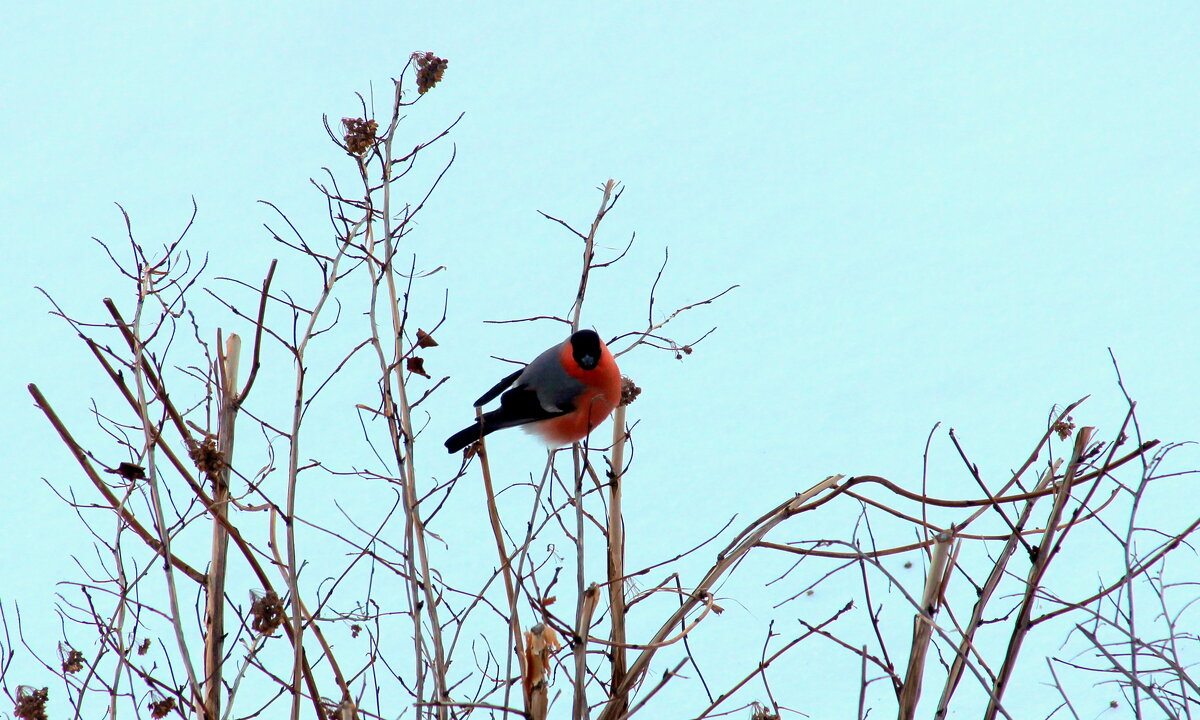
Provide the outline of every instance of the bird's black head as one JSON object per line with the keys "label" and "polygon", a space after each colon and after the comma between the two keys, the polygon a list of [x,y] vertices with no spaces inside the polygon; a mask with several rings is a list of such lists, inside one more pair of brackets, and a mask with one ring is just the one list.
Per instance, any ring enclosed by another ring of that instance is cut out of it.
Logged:
{"label": "bird's black head", "polygon": [[582,330],[573,334],[569,340],[571,342],[573,358],[583,370],[594,370],[601,360],[601,341],[597,333],[592,330]]}

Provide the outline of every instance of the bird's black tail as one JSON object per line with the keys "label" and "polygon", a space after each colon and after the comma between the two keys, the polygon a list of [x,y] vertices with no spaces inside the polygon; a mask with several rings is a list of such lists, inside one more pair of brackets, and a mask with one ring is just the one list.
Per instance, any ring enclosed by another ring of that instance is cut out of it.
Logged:
{"label": "bird's black tail", "polygon": [[458,452],[472,443],[497,430],[526,424],[542,418],[532,418],[513,415],[509,408],[502,407],[496,410],[483,414],[482,423],[478,422],[474,423],[453,435],[444,442],[449,453]]}
{"label": "bird's black tail", "polygon": [[450,454],[458,452],[477,440],[499,428],[493,427],[488,427],[487,422],[481,423],[477,422],[450,436],[445,442],[445,446]]}
{"label": "bird's black tail", "polygon": [[[499,423],[500,409],[483,414],[482,419],[482,425],[478,421],[451,436],[444,442],[448,452],[453,453],[457,452],[486,435],[499,429],[510,426],[514,423]],[[475,407],[482,407],[497,397],[513,383],[525,369],[522,367],[500,381],[474,403]]]}
{"label": "bird's black tail", "polygon": [[[445,446],[450,453],[458,452],[472,443],[497,430],[523,425],[560,416],[574,409],[569,404],[561,409],[554,411],[547,410],[541,403],[536,392],[526,385],[506,391],[501,397],[501,406],[495,410],[482,414],[482,422],[476,422],[453,435],[445,441]],[[516,373],[503,381],[487,393],[476,403],[477,407],[490,400],[515,378]]]}

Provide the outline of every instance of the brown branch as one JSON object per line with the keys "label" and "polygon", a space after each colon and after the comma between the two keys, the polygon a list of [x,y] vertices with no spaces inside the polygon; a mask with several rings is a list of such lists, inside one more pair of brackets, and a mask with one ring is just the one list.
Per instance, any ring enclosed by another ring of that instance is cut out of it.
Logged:
{"label": "brown branch", "polygon": [[1102,590],[1082,600],[1068,604],[1063,607],[1032,619],[1029,623],[1031,627],[1097,601],[1127,585],[1131,580],[1143,574],[1182,544],[1187,537],[1200,528],[1200,518],[1197,518],[1182,531],[1165,544],[1159,551],[1130,571],[1126,572],[1120,579]]}
{"label": "brown branch", "polygon": [[[143,358],[141,365],[146,378],[150,385],[155,397],[161,401],[167,410],[168,414],[190,451],[197,445],[193,436],[187,431],[187,426],[182,417],[168,400],[168,395],[165,388],[152,365]],[[121,315],[114,302],[109,298],[104,298],[103,303],[116,322],[116,326],[125,340],[130,349],[136,353],[139,344],[128,324]]]}
{"label": "brown branch", "polygon": [[1077,431],[1073,453],[1063,478],[1056,491],[1054,505],[1046,525],[1046,531],[1039,545],[1040,550],[1029,571],[1024,592],[1004,659],[995,681],[984,719],[994,720],[999,710],[999,705],[1016,664],[1023,642],[1031,627],[1030,618],[1035,598],[1051,558],[1056,527],[1076,479],[1076,475],[1084,453],[1088,447],[1094,428],[1082,427]]}
{"label": "brown branch", "polygon": [[583,267],[576,299],[573,305],[573,311],[571,324],[572,332],[578,331],[581,312],[594,255],[594,243],[599,226],[605,215],[610,208],[610,199],[617,182],[609,178],[604,185],[602,191],[602,201],[599,209],[592,223],[589,233],[584,239]]}
{"label": "brown branch", "polygon": [[[689,612],[707,601],[716,582],[728,572],[776,526],[794,515],[813,497],[837,485],[843,476],[835,475],[829,477],[778,506],[743,530],[718,557],[716,562],[708,571],[682,604],[659,628],[645,650],[641,651],[630,667],[621,685],[612,689],[612,696],[616,698],[623,697],[645,674],[660,642],[666,638],[673,627],[684,619]],[[617,720],[617,703],[607,702],[599,715],[597,720]]]}
{"label": "brown branch", "polygon": [[[1015,524],[1015,531],[1009,538],[993,565],[991,572],[981,588],[970,619],[967,626],[964,630],[953,661],[950,667],[939,704],[934,716],[938,720],[946,715],[950,700],[958,685],[963,673],[968,653],[976,633],[983,622],[984,609],[1004,576],[1009,561],[1015,551],[1017,543],[1016,535],[1021,532],[1032,513],[1038,498],[1032,498],[1026,502]],[[1034,488],[1046,487],[1052,480],[1062,460],[1056,460],[1047,470]]]}
{"label": "brown branch", "polygon": [[[27,387],[38,407],[48,419],[85,473],[109,505],[146,544],[160,556],[164,556],[162,543],[149,532],[123,504],[110,489],[93,467],[82,447],[77,443],[35,384],[30,383]],[[194,581],[202,585],[206,582],[206,576],[192,567],[173,553],[168,559],[172,565]]]}
{"label": "brown branch", "polygon": [[[607,556],[609,610],[610,614],[610,639],[613,645],[611,652],[611,672],[610,689],[620,687],[627,672],[626,645],[626,622],[625,583],[622,579],[625,575],[624,519],[622,509],[622,488],[624,481],[624,452],[628,432],[626,428],[626,405],[619,405],[613,413],[613,437],[612,456],[609,473],[609,506],[607,530],[608,549]],[[628,705],[628,696],[621,698],[611,698],[617,705],[618,717]]]}
{"label": "brown branch", "polygon": [[[492,481],[485,440],[481,437],[477,446],[477,454],[480,459],[484,487],[487,512],[495,541],[500,564],[499,570],[504,582],[509,612],[509,648],[516,654],[522,678],[526,677],[529,672],[523,646],[523,637],[517,605],[517,597],[512,578],[511,561],[506,549]],[[527,713],[531,708],[531,697],[525,692],[523,699]],[[482,408],[476,407],[477,422],[482,423]]]}
{"label": "brown branch", "polygon": [[255,325],[255,337],[251,370],[244,386],[234,402],[235,408],[241,406],[245,401],[253,385],[260,367],[260,355],[266,306],[269,295],[269,290],[277,264],[277,259],[272,259],[266,277],[263,282],[258,313]]}
{"label": "brown branch", "polygon": [[914,618],[913,636],[908,664],[898,702],[899,708],[898,719],[911,720],[916,717],[916,710],[920,697],[925,666],[925,660],[932,637],[932,625],[949,577],[949,549],[954,538],[951,532],[944,532],[934,536],[935,544],[927,573],[926,583],[920,606]]}
{"label": "brown branch", "polygon": [[757,667],[715,700],[694,719],[699,720],[706,717],[715,709],[758,675],[765,674],[765,670],[777,659],[799,643],[815,634],[824,634],[824,628],[834,622],[853,607],[853,603],[849,602],[833,615],[816,626],[808,626],[808,630],[790,641],[768,658],[760,661]]}
{"label": "brown branch", "polygon": [[[225,585],[227,569],[229,534],[227,530],[230,492],[229,482],[234,444],[237,411],[245,393],[237,394],[237,380],[241,344],[239,336],[231,333],[224,348],[218,332],[217,395],[219,404],[216,458],[208,461],[207,474],[213,486],[213,504],[209,507],[213,517],[209,578],[206,588],[206,596],[204,657],[205,709],[210,718],[219,718],[224,685],[222,679],[225,633],[224,621],[225,603]],[[265,287],[260,309],[259,324],[260,328],[266,298]],[[253,378],[247,381],[247,391]]]}

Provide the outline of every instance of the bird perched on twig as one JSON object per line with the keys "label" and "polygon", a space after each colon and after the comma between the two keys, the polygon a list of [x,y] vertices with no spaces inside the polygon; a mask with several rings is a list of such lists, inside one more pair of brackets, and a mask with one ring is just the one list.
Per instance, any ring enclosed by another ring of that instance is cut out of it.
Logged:
{"label": "bird perched on twig", "polygon": [[557,447],[581,440],[605,419],[621,400],[621,376],[614,357],[594,330],[580,330],[566,340],[546,350],[526,366],[503,379],[476,401],[474,407],[481,407],[500,396],[500,407],[482,415],[481,420],[451,436],[445,443],[447,450],[454,453],[498,429],[520,426],[539,435],[550,445]]}

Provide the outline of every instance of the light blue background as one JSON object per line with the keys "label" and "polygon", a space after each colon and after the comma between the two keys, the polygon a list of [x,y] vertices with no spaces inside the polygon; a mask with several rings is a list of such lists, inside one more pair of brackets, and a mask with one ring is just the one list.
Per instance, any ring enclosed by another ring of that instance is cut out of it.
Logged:
{"label": "light blue background", "polygon": [[[614,176],[627,190],[601,231],[601,245],[620,249],[635,230],[639,238],[623,267],[594,276],[584,320],[607,336],[644,327],[646,295],[665,246],[672,253],[656,306],[662,312],[740,284],[719,302],[684,315],[669,330],[683,342],[718,327],[684,362],[643,350],[623,358],[622,369],[646,390],[629,415],[640,424],[627,502],[631,563],[685,547],[738,511],[744,520],[831,473],[878,474],[916,488],[925,436],[937,420],[954,428],[992,481],[1025,459],[1052,406],[1093,394],[1075,419],[1114,435],[1124,406],[1106,347],[1114,349],[1148,435],[1173,440],[1196,438],[1200,169],[1200,9],[1189,3],[1000,4],[784,3],[427,4],[215,3],[201,7],[146,3],[7,5],[0,14],[3,251],[8,272],[0,367],[7,521],[0,527],[2,596],[31,612],[43,609],[90,539],[39,479],[81,483],[75,465],[32,404],[24,384],[35,381],[81,433],[88,424],[85,398],[109,393],[65,324],[49,316],[36,284],[82,318],[101,319],[100,297],[131,298],[91,235],[119,242],[124,232],[114,200],[131,212],[139,239],[156,246],[179,233],[195,196],[200,210],[189,248],[209,255],[210,274],[257,279],[278,252],[259,225],[276,220],[257,200],[273,200],[316,239],[327,231],[324,207],[306,179],[345,161],[325,138],[320,116],[359,115],[353,91],[374,92],[382,116],[394,76],[413,50],[431,50],[451,60],[445,79],[405,120],[403,141],[415,143],[466,112],[451,137],[459,157],[410,237],[420,267],[446,266],[450,317],[425,361],[433,376],[453,378],[433,400],[422,473],[443,476],[458,465],[440,451],[440,439],[470,419],[469,402],[505,371],[487,355],[528,358],[559,338],[558,327],[482,325],[481,320],[566,312],[574,293],[579,252],[568,235],[536,214],[538,209],[585,226],[599,201],[594,186]],[[520,474],[541,468],[537,443],[512,432],[493,443],[497,462]],[[934,485],[943,495],[976,496],[943,435]],[[849,510],[787,533],[786,539],[824,537],[845,528]],[[768,616],[748,612],[749,661],[754,662]],[[422,327],[437,319],[441,289],[423,287]],[[370,402],[370,380],[337,403]],[[1187,507],[1155,516],[1172,528],[1188,518]],[[325,483],[314,494],[361,491]],[[796,708],[820,716],[824,699]],[[334,434],[354,440],[360,431],[348,425]],[[1176,497],[1195,497],[1185,477]]]}

